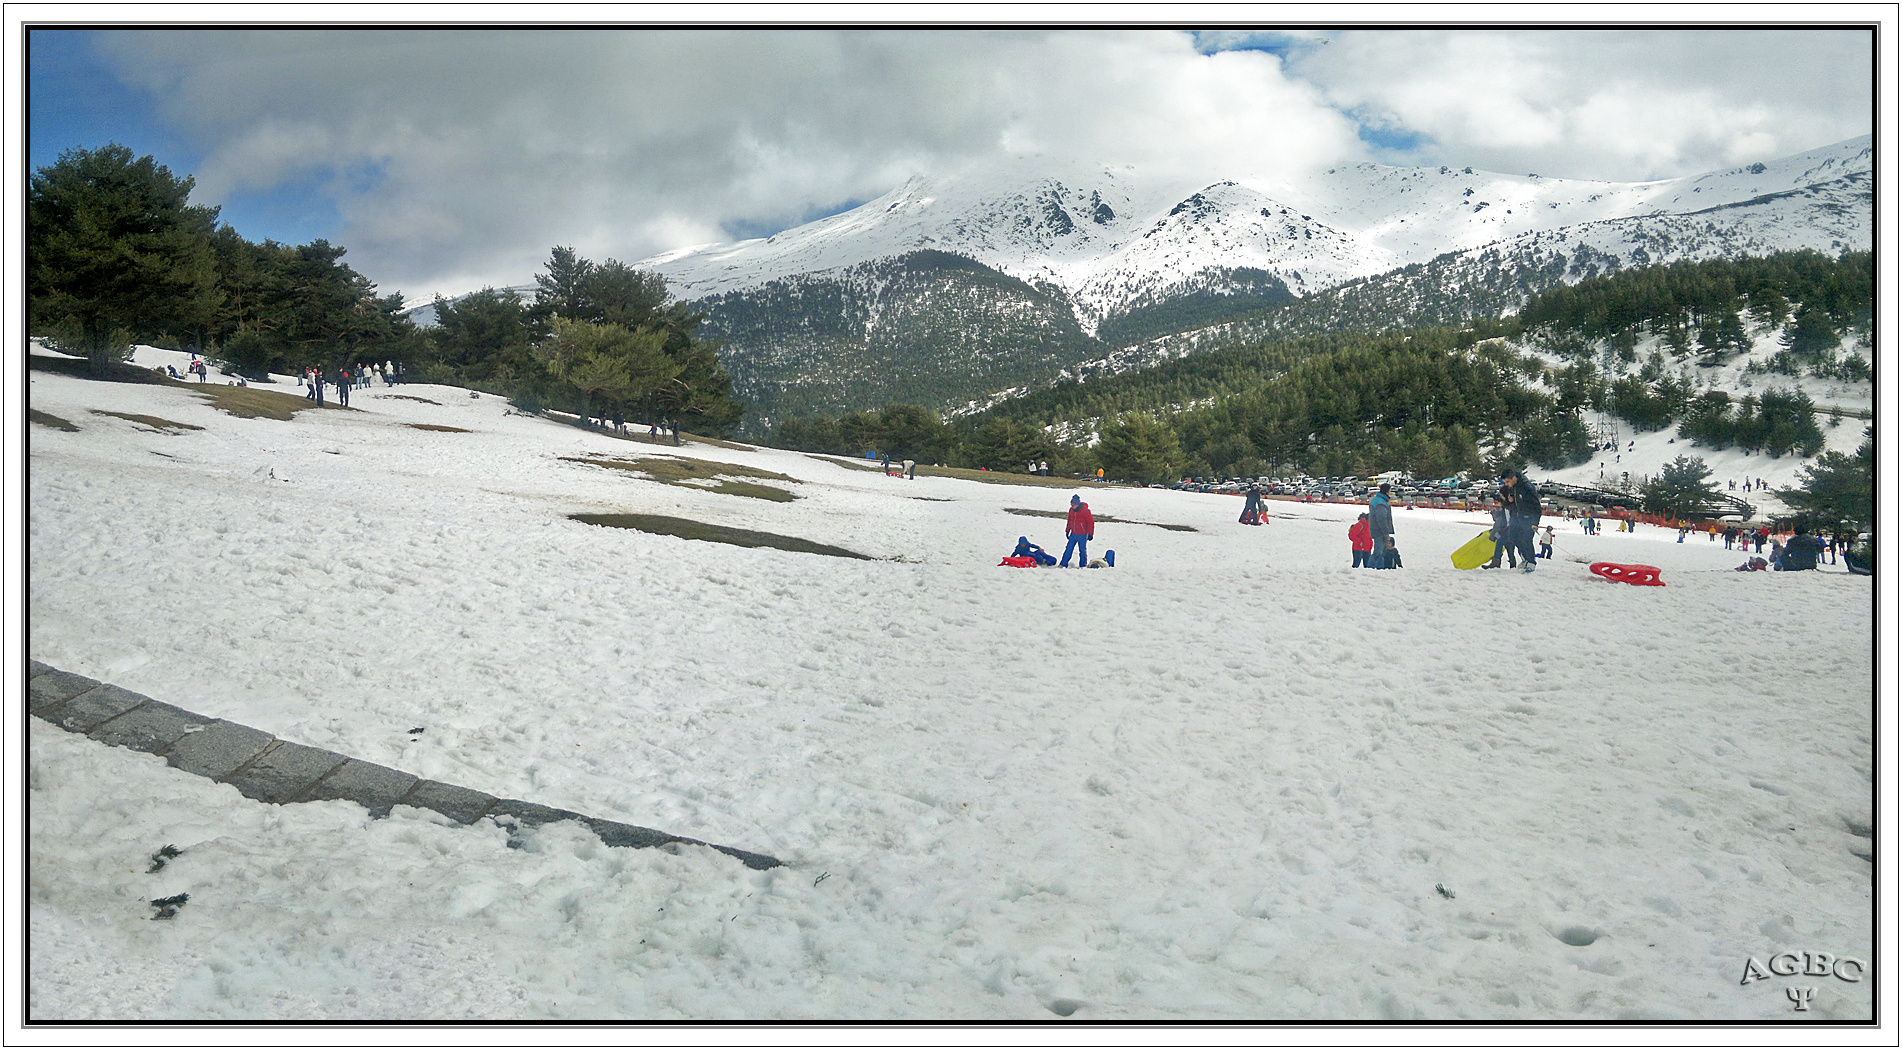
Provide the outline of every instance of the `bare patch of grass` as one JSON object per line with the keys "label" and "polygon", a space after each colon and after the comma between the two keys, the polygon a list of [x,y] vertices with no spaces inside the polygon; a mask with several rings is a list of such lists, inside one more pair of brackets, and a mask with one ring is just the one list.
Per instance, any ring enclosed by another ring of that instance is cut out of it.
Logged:
{"label": "bare patch of grass", "polygon": [[443,425],[410,423],[406,425],[412,428],[427,431],[457,433],[472,433],[467,429]]}
{"label": "bare patch of grass", "polygon": [[716,525],[687,519],[647,514],[571,514],[570,519],[597,526],[632,529],[652,534],[722,543],[751,548],[765,547],[799,553],[809,553],[860,560],[873,560],[868,556],[844,549],[799,538]]}
{"label": "bare patch of grass", "polygon": [[[1161,523],[1122,519],[1109,515],[1093,514],[1093,521],[1123,524],[1137,524],[1161,528],[1172,531],[1187,532],[1200,531],[1192,526],[1169,523]],[[1020,508],[1004,508],[1006,512],[1019,515],[1063,519],[1067,519],[1067,511],[1040,510]]]}
{"label": "bare patch of grass", "polygon": [[[289,421],[296,412],[320,407],[315,402],[305,397],[249,387],[173,380],[158,371],[125,363],[112,363],[104,376],[93,376],[88,361],[33,354],[28,357],[31,369],[95,380],[168,386],[192,392],[209,400],[214,407],[239,418],[267,418]],[[343,408],[327,402],[325,408]]]}
{"label": "bare patch of grass", "polygon": [[786,475],[730,463],[666,457],[645,457],[633,460],[591,457],[561,457],[564,461],[575,462],[638,473],[660,483],[777,502],[788,502],[798,497],[788,490],[735,478],[751,478],[797,483],[797,479]]}
{"label": "bare patch of grass", "polygon": [[93,375],[89,361],[83,358],[70,358],[28,353],[29,369],[104,381],[160,385],[187,386],[183,382],[170,379],[163,371],[134,365],[127,362],[116,362],[109,364],[104,375]]}
{"label": "bare patch of grass", "polygon": [[[990,484],[1073,489],[1086,484],[1093,488],[1120,486],[1100,486],[1093,482],[1074,478],[1021,474],[1007,471],[995,471],[916,464],[915,475],[922,477],[941,477],[980,482]],[[879,461],[847,459],[810,453],[805,454],[811,458],[856,470],[882,472],[886,470]]]}
{"label": "bare patch of grass", "polygon": [[805,453],[810,458],[855,470],[876,471],[881,469],[876,463],[847,460],[843,460],[828,456]]}
{"label": "bare patch of grass", "polygon": [[149,415],[94,409],[93,414],[110,416],[127,420],[157,432],[193,430],[203,430],[204,428],[196,425],[180,423]]}
{"label": "bare patch of grass", "polygon": [[440,407],[440,403],[427,398],[412,395],[400,394],[381,394],[376,396],[380,398],[386,398],[408,400],[436,406]]}
{"label": "bare patch of grass", "polygon": [[915,473],[920,476],[945,477],[993,484],[1053,488],[1068,488],[1074,490],[1083,485],[1093,488],[1115,487],[1111,486],[1100,486],[1094,481],[1087,482],[1074,478],[1023,474],[1005,471],[992,471],[967,468],[942,467],[918,465]]}
{"label": "bare patch of grass", "polygon": [[77,432],[81,429],[63,418],[38,410],[29,408],[29,418],[31,422],[66,432]]}
{"label": "bare patch of grass", "polygon": [[208,399],[214,407],[238,418],[266,418],[284,421],[290,420],[297,412],[319,408],[340,409],[345,407],[328,401],[321,405],[307,397],[247,387],[179,384]]}

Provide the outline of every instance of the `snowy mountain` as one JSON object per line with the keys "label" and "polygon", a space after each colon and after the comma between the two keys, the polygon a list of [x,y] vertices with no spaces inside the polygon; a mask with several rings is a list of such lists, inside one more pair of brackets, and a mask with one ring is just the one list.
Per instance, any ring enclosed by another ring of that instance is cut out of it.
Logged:
{"label": "snowy mountain", "polygon": [[1298,296],[1444,255],[1574,230],[1600,250],[1642,250],[1650,221],[1700,216],[1755,240],[1763,250],[1869,246],[1872,140],[1866,136],[1774,162],[1673,180],[1626,184],[1365,164],[1327,170],[1297,184],[1238,178],[1195,186],[1144,180],[1131,169],[1105,167],[1063,176],[994,164],[939,178],[920,176],[859,208],[763,239],[677,250],[640,262],[664,275],[681,298],[700,299],[928,250],[959,254],[1033,285],[1055,287],[1071,299],[1084,328],[1147,297],[1162,298],[1209,273],[1254,268],[1273,275]]}
{"label": "snowy mountain", "polygon": [[[940,407],[986,403],[1013,389],[1140,367],[1209,346],[1330,329],[1442,324],[1513,312],[1531,293],[1626,266],[1810,248],[1833,253],[1872,245],[1872,140],[1866,136],[1776,161],[1672,180],[1627,184],[1358,163],[1290,182],[1248,177],[1208,180],[1154,179],[1127,167],[1054,165],[1044,160],[987,163],[944,176],[919,176],[861,207],[762,239],[681,249],[639,261],[707,315],[703,334],[718,339],[737,394],[752,404],[751,430],[788,416],[845,411],[901,401]],[[433,323],[435,306],[425,302],[409,313],[420,325]]]}
{"label": "snowy mountain", "polygon": [[[987,164],[944,176],[920,176],[858,208],[762,239],[676,250],[641,261],[708,314],[707,333],[725,340],[724,358],[739,390],[763,417],[868,407],[901,399],[946,406],[1073,374],[1139,365],[1207,342],[1192,332],[1245,313],[1358,288],[1355,310],[1306,312],[1304,325],[1437,323],[1513,311],[1532,291],[1629,265],[1812,248],[1832,253],[1872,245],[1872,140],[1866,136],[1776,161],[1672,180],[1626,184],[1364,163],[1327,170],[1297,182],[1241,177],[1194,182],[1150,179],[1129,168],[1099,167],[1055,171],[1045,163]],[[1266,333],[1243,331],[1206,333],[1217,340]]]}

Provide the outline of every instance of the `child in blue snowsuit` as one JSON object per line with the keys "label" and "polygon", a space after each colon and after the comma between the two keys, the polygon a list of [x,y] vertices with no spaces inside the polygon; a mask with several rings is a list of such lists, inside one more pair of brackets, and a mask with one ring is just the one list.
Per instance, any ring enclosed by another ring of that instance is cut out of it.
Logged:
{"label": "child in blue snowsuit", "polygon": [[1052,565],[1056,564],[1056,558],[1050,555],[1039,546],[1029,541],[1021,535],[1012,556],[1028,556],[1034,558],[1039,565]]}

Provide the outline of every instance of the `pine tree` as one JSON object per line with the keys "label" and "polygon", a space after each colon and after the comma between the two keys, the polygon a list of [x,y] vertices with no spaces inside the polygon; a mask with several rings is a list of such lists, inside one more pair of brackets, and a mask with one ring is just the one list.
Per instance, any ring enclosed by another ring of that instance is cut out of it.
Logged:
{"label": "pine tree", "polygon": [[1784,502],[1806,514],[1819,526],[1864,528],[1871,527],[1874,521],[1873,431],[1865,429],[1865,439],[1852,456],[1830,451],[1818,457],[1816,463],[1799,471],[1799,487],[1777,490],[1777,494]]}
{"label": "pine tree", "polygon": [[26,242],[29,327],[88,357],[96,375],[127,355],[133,339],[188,335],[204,328],[220,303],[211,238],[218,209],[188,204],[193,178],[178,178],[148,155],[135,160],[130,149],[114,143],[96,150],[71,149],[31,176],[28,193]]}
{"label": "pine tree", "polygon": [[1133,413],[1124,416],[1101,430],[1096,453],[1108,476],[1144,484],[1160,482],[1168,478],[1186,459],[1175,432],[1169,425],[1145,414]]}
{"label": "pine tree", "polygon": [[1721,497],[1714,484],[1709,481],[1711,470],[1702,458],[1680,455],[1643,486],[1640,497],[1645,511],[1682,519],[1704,512]]}
{"label": "pine tree", "polygon": [[652,330],[634,331],[621,326],[571,320],[557,316],[552,320],[553,336],[539,347],[552,373],[580,393],[582,418],[591,416],[597,396],[612,402],[635,402],[652,394],[678,374],[678,366],[661,350],[665,334]]}

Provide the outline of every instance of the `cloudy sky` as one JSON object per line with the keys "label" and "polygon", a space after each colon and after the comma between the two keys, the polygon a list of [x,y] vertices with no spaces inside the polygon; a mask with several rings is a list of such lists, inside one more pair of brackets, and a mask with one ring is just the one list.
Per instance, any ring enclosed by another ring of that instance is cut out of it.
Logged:
{"label": "cloudy sky", "polygon": [[1315,31],[938,30],[191,29],[29,31],[28,164],[48,165],[64,150],[119,142],[196,178],[195,197],[251,239],[344,244],[357,271],[411,299],[527,282],[555,244],[574,245],[585,257],[634,260],[669,248],[771,233],[873,198],[913,175],[1004,155],[1042,155],[1206,178],[1281,174],[1362,159],[1606,180],[1658,179],[1769,159],[1873,132],[1873,34],[1859,29],[1708,30],[1463,28]]}

